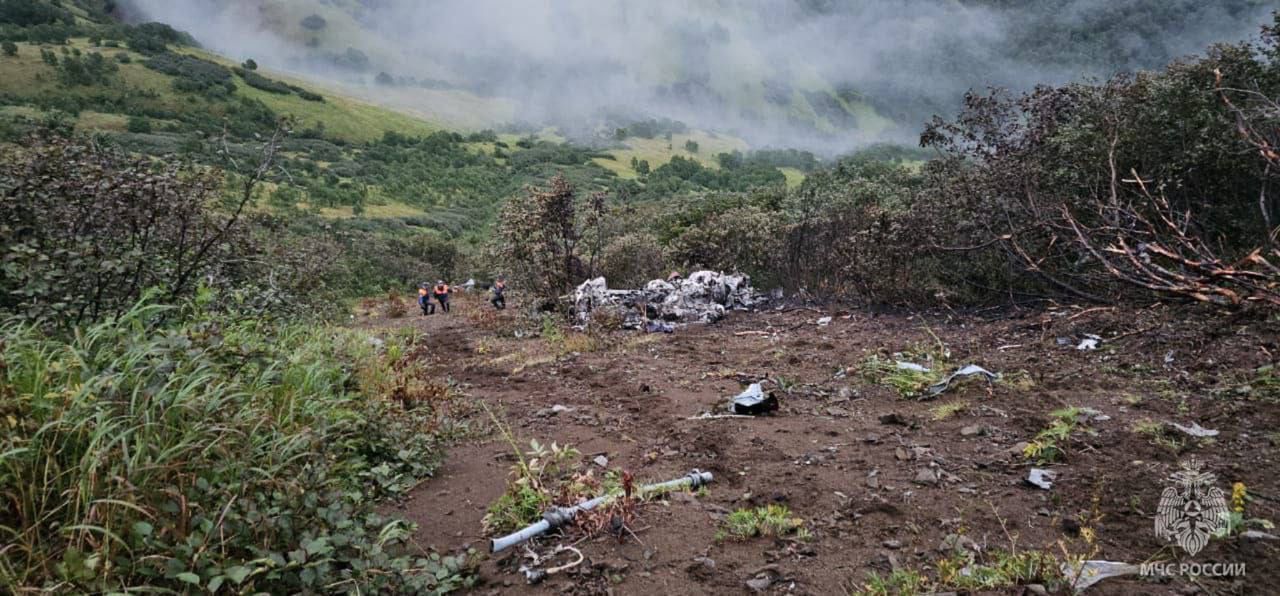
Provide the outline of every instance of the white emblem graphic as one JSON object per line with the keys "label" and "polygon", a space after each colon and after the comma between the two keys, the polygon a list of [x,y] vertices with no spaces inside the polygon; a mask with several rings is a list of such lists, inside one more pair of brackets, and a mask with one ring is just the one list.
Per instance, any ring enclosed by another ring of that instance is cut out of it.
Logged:
{"label": "white emblem graphic", "polygon": [[1211,473],[1201,471],[1202,464],[1192,458],[1170,477],[1177,485],[1164,488],[1155,519],[1155,531],[1157,536],[1167,541],[1174,541],[1192,556],[1196,555],[1208,542],[1211,536],[1227,524],[1228,508],[1224,493],[1214,485],[1216,477]]}

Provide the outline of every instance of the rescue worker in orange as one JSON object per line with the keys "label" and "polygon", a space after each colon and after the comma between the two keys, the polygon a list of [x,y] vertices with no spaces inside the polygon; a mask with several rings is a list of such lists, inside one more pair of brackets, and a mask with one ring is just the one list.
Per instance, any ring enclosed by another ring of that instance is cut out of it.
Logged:
{"label": "rescue worker in orange", "polygon": [[418,301],[423,316],[433,314],[434,310],[434,304],[431,303],[431,299],[429,296],[427,283],[423,282],[418,289],[419,296]]}
{"label": "rescue worker in orange", "polygon": [[443,312],[448,313],[450,310],[449,298],[450,290],[449,286],[442,280],[438,280],[432,291],[434,298],[438,301]]}

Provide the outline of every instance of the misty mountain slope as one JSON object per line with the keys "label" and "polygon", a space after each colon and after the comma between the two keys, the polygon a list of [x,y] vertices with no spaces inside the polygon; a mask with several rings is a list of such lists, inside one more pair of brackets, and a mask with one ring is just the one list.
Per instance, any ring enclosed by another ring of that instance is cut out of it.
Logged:
{"label": "misty mountain slope", "polygon": [[601,138],[629,120],[663,116],[742,137],[753,143],[841,150],[873,141],[911,139],[928,116],[953,111],[965,90],[993,85],[1021,87],[1155,67],[1214,42],[1249,37],[1265,19],[1268,3],[1258,0],[1070,0],[927,0],[851,2],[804,0],[765,3],[731,0],[694,2],[612,3],[578,0],[555,2],[368,0],[121,0],[122,15],[133,20],[158,19],[189,31],[205,45],[239,59],[252,57],[271,67],[337,81],[369,99],[478,126],[512,121],[554,125],[575,139]]}

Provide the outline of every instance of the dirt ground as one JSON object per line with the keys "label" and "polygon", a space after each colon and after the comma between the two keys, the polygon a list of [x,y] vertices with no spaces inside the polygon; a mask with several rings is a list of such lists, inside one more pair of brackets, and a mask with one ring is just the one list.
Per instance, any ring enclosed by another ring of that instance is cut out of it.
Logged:
{"label": "dirt ground", "polygon": [[[1280,354],[1280,321],[1212,316],[1197,308],[1156,305],[1145,309],[1067,307],[918,315],[787,307],[734,313],[718,324],[682,328],[670,335],[615,331],[595,342],[552,342],[491,331],[515,320],[516,308],[494,316],[483,301],[462,295],[449,315],[389,319],[367,312],[361,323],[387,333],[413,328],[435,347],[414,353],[432,375],[453,380],[469,405],[486,404],[525,446],[530,439],[577,447],[585,470],[599,454],[643,483],[673,479],[699,468],[715,475],[705,494],[678,494],[643,506],[624,541],[606,534],[581,542],[585,563],[531,587],[518,572],[522,548],[490,556],[481,521],[488,505],[504,492],[514,458],[510,447],[476,408],[468,408],[475,433],[451,446],[441,470],[393,510],[419,524],[417,542],[443,553],[473,548],[484,554],[478,593],[666,594],[849,593],[865,586],[869,574],[909,568],[936,579],[938,562],[958,544],[983,558],[996,551],[1042,549],[1064,559],[1075,556],[1137,564],[1152,561],[1246,564],[1244,578],[1130,577],[1105,580],[1087,591],[1091,594],[1280,594],[1280,542],[1262,538],[1215,538],[1194,558],[1154,535],[1156,506],[1180,463],[1197,458],[1230,500],[1233,483],[1244,483],[1250,496],[1245,517],[1280,521],[1280,377],[1271,369]],[[948,367],[977,364],[1004,376],[995,384],[972,380],[929,401],[911,400],[859,373],[869,356],[926,350],[949,352]],[[1042,467],[1058,473],[1050,491],[1023,482],[1032,466],[1020,448],[1050,423],[1050,412],[1070,406],[1093,408],[1083,430],[1064,443],[1065,459]],[[716,540],[719,523],[733,509],[781,503],[805,521],[809,539]],[[759,379],[781,399],[781,409],[768,417],[698,419],[704,413],[722,414],[732,396]],[[1217,437],[1196,439],[1164,427],[1166,421],[1218,430]],[[542,553],[578,537],[546,537],[535,544]],[[1097,350],[1076,349],[1087,333],[1102,337]],[[1036,593],[1021,586],[996,593]]]}

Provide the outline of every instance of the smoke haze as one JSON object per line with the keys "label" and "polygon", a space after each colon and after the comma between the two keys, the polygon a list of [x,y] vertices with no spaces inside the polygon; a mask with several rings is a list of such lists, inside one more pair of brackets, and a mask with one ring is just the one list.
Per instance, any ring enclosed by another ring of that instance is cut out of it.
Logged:
{"label": "smoke haze", "polygon": [[164,21],[193,34],[203,45],[237,59],[253,58],[267,68],[298,73],[351,87],[366,97],[465,127],[492,126],[515,121],[556,126],[577,137],[606,136],[612,128],[638,118],[674,118],[695,127],[735,134],[755,144],[839,151],[878,140],[910,140],[925,117],[952,109],[965,91],[990,85],[1022,87],[1160,66],[1173,58],[1202,50],[1211,43],[1252,37],[1270,9],[1253,0],[1076,0],[1072,1],[936,0],[729,0],[625,2],[606,0],[126,0],[131,19]]}

